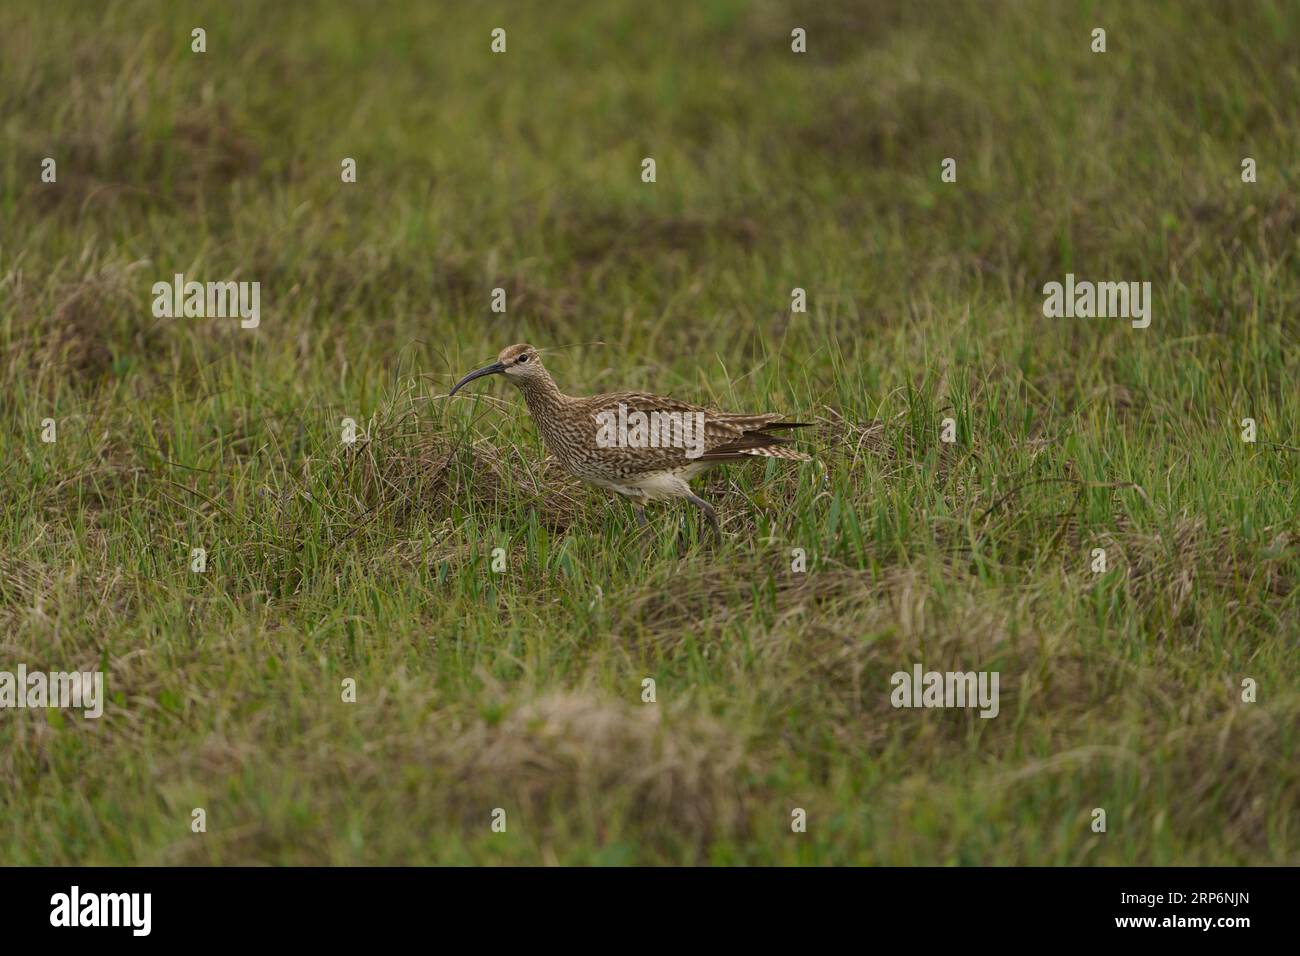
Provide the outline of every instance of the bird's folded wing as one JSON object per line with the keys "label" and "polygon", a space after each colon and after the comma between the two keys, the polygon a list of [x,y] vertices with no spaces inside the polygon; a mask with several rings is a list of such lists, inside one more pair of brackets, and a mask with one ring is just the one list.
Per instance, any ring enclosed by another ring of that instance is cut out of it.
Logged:
{"label": "bird's folded wing", "polygon": [[[647,416],[658,414],[703,414],[703,454],[688,460],[705,461],[718,461],[753,456],[807,458],[802,453],[777,449],[791,441],[789,437],[774,432],[807,426],[805,423],[783,421],[779,413],[743,414],[718,412],[696,405],[664,396],[635,392],[622,392],[603,395],[586,400],[586,412],[592,416],[593,423],[600,420],[595,416],[612,413],[617,414],[621,404],[624,416],[639,412]],[[664,448],[656,458],[666,453],[671,456],[677,450]],[[684,461],[688,459],[682,450],[678,454]]]}

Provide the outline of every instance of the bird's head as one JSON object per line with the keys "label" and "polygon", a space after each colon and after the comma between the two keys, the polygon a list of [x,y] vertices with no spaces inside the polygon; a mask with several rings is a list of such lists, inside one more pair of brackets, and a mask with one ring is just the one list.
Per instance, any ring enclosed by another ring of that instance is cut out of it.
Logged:
{"label": "bird's head", "polygon": [[454,395],[459,389],[472,380],[488,375],[503,374],[518,387],[525,387],[532,383],[540,383],[548,380],[549,376],[542,364],[539,353],[533,346],[526,344],[516,344],[503,349],[499,354],[497,362],[474,371],[463,377],[450,391],[448,397]]}

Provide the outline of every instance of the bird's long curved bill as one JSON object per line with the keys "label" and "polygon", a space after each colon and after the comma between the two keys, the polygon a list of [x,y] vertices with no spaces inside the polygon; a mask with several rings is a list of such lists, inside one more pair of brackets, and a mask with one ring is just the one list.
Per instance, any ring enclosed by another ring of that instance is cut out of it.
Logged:
{"label": "bird's long curved bill", "polygon": [[505,367],[500,361],[476,370],[463,377],[451,390],[448,394],[449,398],[465,385],[475,379],[489,375],[502,373],[505,371]]}

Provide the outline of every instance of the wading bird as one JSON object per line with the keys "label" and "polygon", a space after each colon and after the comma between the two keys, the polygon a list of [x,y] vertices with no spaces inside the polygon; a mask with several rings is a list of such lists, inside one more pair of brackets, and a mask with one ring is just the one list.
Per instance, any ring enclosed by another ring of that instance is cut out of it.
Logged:
{"label": "wading bird", "polygon": [[691,491],[688,481],[707,469],[722,462],[764,457],[810,462],[810,456],[787,446],[792,439],[777,432],[807,426],[807,423],[782,421],[780,414],[735,414],[718,412],[665,397],[639,392],[615,392],[587,398],[563,395],[543,365],[538,350],[525,343],[504,348],[496,362],[467,374],[449,391],[449,398],[469,382],[485,376],[501,374],[520,389],[545,446],[565,470],[579,478],[623,496],[633,505],[639,527],[647,524],[643,505],[652,501],[684,498],[704,512],[718,541],[722,534],[715,508]]}

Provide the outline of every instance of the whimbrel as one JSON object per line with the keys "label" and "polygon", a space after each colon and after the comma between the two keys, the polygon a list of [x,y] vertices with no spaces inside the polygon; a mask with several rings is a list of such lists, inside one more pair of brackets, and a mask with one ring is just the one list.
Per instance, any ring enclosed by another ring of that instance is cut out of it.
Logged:
{"label": "whimbrel", "polygon": [[501,351],[496,362],[467,374],[450,390],[449,398],[473,379],[500,373],[520,389],[545,446],[565,470],[579,478],[619,494],[632,503],[639,527],[646,527],[645,502],[684,498],[705,513],[717,540],[721,540],[720,522],[712,505],[692,492],[688,482],[703,471],[722,462],[761,457],[808,461],[811,457],[788,446],[791,439],[776,432],[802,427],[807,423],[784,421],[779,413],[737,414],[717,412],[674,399],[640,392],[616,392],[585,398],[564,395],[544,367],[537,349],[527,344],[515,344]]}

